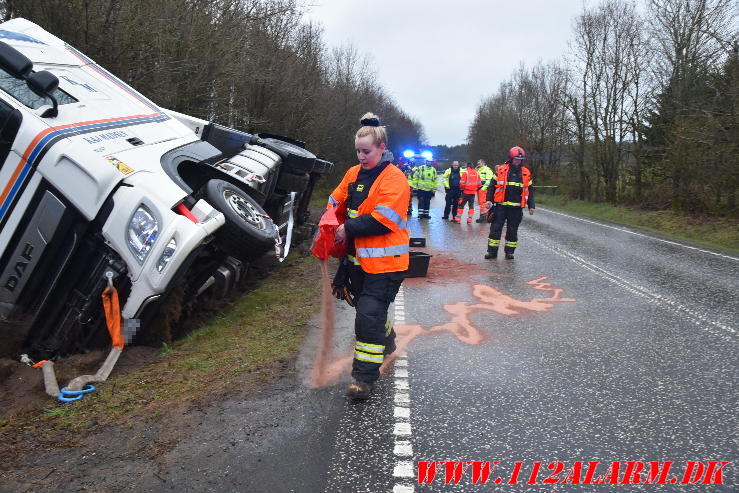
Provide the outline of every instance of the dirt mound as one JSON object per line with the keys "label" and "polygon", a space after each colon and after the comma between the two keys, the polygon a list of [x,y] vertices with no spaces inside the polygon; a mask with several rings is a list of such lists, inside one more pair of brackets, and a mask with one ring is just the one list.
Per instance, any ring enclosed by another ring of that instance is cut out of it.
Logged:
{"label": "dirt mound", "polygon": [[[0,362],[0,401],[3,405],[0,409],[0,420],[24,413],[41,410],[55,401],[45,393],[41,369],[36,369],[16,361],[4,358]],[[102,363],[107,355],[107,351],[99,350],[85,354],[81,354],[59,359],[55,364],[55,370],[60,387],[79,375],[95,373]],[[154,348],[141,346],[133,346],[124,350],[114,370],[112,375],[122,375],[130,373],[151,363],[158,359],[158,350]]]}

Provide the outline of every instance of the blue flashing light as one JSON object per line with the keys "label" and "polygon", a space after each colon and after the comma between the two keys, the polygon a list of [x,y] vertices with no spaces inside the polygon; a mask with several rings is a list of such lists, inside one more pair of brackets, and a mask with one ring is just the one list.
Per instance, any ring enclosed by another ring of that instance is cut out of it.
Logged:
{"label": "blue flashing light", "polygon": [[432,161],[433,159],[433,155],[431,151],[426,150],[421,153],[421,155],[424,159],[428,161]]}
{"label": "blue flashing light", "polygon": [[410,159],[414,157],[415,156],[415,152],[412,150],[406,150],[403,152],[403,156],[408,159]]}

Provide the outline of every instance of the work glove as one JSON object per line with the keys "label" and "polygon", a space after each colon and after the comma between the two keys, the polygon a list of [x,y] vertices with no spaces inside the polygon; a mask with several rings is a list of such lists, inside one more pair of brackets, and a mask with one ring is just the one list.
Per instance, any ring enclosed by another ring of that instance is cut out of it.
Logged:
{"label": "work glove", "polygon": [[350,306],[355,307],[356,303],[351,291],[350,270],[349,260],[345,257],[340,260],[338,268],[331,285],[333,296],[338,299],[346,301]]}
{"label": "work glove", "polygon": [[488,210],[486,214],[486,223],[490,223],[494,222],[495,210],[495,206],[490,201],[486,202],[486,207],[488,207]]}

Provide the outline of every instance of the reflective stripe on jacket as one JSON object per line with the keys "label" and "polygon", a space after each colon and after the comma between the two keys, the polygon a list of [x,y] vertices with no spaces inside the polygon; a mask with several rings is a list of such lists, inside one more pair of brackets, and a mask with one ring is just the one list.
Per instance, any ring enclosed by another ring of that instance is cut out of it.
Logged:
{"label": "reflective stripe on jacket", "polygon": [[466,168],[462,173],[460,183],[460,188],[463,194],[476,194],[481,187],[482,186],[482,182],[478,173],[472,168]]}
{"label": "reflective stripe on jacket", "polygon": [[[404,271],[408,269],[409,261],[409,236],[406,229],[407,211],[410,195],[410,190],[405,176],[396,166],[387,166],[375,180],[370,189],[367,197],[357,209],[357,215],[371,214],[372,217],[392,231],[386,234],[353,238],[356,256],[363,271],[372,274]],[[360,170],[360,164],[349,169],[341,182],[331,194],[330,205],[334,203],[341,204],[347,201],[349,184],[355,182]]]}
{"label": "reflective stripe on jacket", "polygon": [[493,202],[505,205],[517,205],[505,201],[506,190],[508,186],[517,186],[522,188],[521,195],[520,207],[523,208],[527,206],[529,195],[529,189],[532,183],[530,170],[524,166],[521,166],[521,170],[522,182],[508,182],[507,179],[510,165],[507,163],[500,166],[497,171],[495,186],[495,190],[493,196]]}

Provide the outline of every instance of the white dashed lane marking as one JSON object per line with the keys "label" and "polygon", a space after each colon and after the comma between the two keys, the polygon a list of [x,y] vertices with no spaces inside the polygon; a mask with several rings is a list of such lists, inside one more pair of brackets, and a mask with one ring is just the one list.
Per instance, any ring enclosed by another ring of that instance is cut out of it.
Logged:
{"label": "white dashed lane marking", "polygon": [[402,440],[396,440],[395,444],[394,453],[397,456],[405,457],[412,456],[413,452],[412,445],[410,441]]}
{"label": "white dashed lane marking", "polygon": [[[393,474],[395,477],[404,478],[410,478],[414,477],[413,462],[411,461],[400,461],[396,463]],[[405,490],[407,491],[413,491],[412,490]]]}
{"label": "white dashed lane marking", "polygon": [[394,417],[396,418],[400,418],[409,419],[410,413],[410,409],[406,407],[397,407],[397,405],[394,409]]}
{"label": "white dashed lane marking", "polygon": [[[410,421],[410,391],[407,353],[399,354],[394,364],[394,385],[395,389],[394,402],[394,425],[393,434],[395,438],[394,453],[396,459],[393,474],[397,481],[393,487],[393,493],[414,493],[415,489],[412,482],[407,482],[409,478],[415,478],[412,442],[412,429]],[[401,286],[395,300],[395,321],[399,323],[405,323],[405,312],[403,287]]]}

